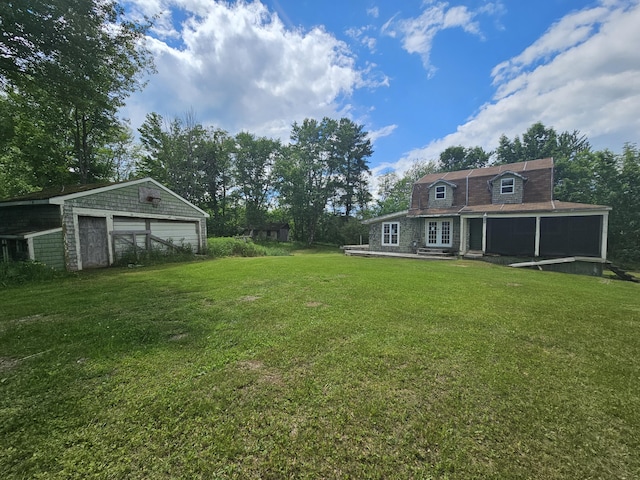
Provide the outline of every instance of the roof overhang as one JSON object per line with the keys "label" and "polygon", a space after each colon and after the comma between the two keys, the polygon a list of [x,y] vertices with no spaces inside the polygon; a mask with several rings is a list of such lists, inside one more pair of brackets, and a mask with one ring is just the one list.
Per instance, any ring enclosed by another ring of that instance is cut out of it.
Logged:
{"label": "roof overhang", "polygon": [[363,225],[368,225],[398,218],[403,217],[407,217],[409,212],[408,210],[403,210],[405,211],[396,212],[360,221]]}
{"label": "roof overhang", "polygon": [[175,197],[189,206],[201,214],[204,218],[210,218],[209,214],[195,205],[152,178],[146,176],[146,178],[112,184],[66,194],[51,195],[50,197],[42,199],[27,199],[23,200],[17,199],[6,202],[0,202],[0,207],[39,205],[63,205],[66,201],[87,196],[106,192],[128,186],[147,183],[152,183],[158,188]]}
{"label": "roof overhang", "polygon": [[485,215],[496,216],[526,216],[547,215],[551,216],[570,215],[604,215],[613,209],[608,206],[556,201],[550,201],[546,202],[513,204],[498,204],[463,206],[452,209],[437,209],[409,210],[408,218],[433,218],[450,216],[480,217]]}

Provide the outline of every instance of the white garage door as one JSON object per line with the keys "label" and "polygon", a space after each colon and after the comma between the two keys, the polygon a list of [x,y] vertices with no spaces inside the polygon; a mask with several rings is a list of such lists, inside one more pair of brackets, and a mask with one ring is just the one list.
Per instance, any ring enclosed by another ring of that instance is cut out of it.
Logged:
{"label": "white garage door", "polygon": [[116,257],[134,248],[145,249],[147,244],[147,235],[150,230],[152,248],[165,249],[169,247],[157,241],[154,237],[177,246],[191,246],[193,251],[197,251],[199,247],[197,222],[177,221],[166,221],[162,220],[122,217],[114,217],[114,227],[113,244]]}
{"label": "white garage door", "polygon": [[153,236],[158,237],[175,245],[183,245],[181,246],[191,245],[194,251],[197,251],[198,247],[198,237],[196,223],[191,222],[171,221],[165,221],[151,220],[151,232]]}

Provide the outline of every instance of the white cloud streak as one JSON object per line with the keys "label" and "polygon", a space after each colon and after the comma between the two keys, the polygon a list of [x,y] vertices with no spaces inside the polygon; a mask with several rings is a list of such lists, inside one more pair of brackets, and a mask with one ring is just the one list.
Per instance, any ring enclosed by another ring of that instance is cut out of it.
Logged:
{"label": "white cloud streak", "polygon": [[496,93],[492,101],[482,106],[476,114],[454,132],[423,147],[412,150],[397,162],[383,166],[404,172],[417,160],[435,160],[445,148],[453,145],[480,146],[488,150],[497,147],[501,133],[510,138],[523,134],[533,123],[539,121],[560,131],[579,131],[587,136],[595,148],[621,149],[623,143],[637,141],[640,128],[640,49],[634,47],[640,44],[640,1],[603,0],[598,6],[571,13],[554,24],[538,39],[518,55],[499,64],[493,70],[493,82],[496,87]]}

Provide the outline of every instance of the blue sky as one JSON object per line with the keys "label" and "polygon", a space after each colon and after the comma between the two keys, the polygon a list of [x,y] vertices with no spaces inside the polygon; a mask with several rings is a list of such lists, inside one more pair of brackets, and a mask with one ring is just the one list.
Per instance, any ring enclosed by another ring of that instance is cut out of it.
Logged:
{"label": "blue sky", "polygon": [[488,150],[495,148],[502,133],[512,139],[538,120],[560,131],[579,131],[588,136],[595,148],[620,151],[625,142],[640,142],[640,0],[543,0],[536,2],[518,0],[404,1],[372,0],[264,0],[249,2],[220,2],[212,0],[128,0],[129,11],[158,17],[148,40],[158,68],[143,91],[130,97],[122,114],[137,129],[147,113],[155,111],[170,119],[192,111],[200,123],[225,129],[233,135],[242,130],[287,141],[292,123],[306,118],[349,117],[370,132],[375,152],[369,161],[374,174],[392,170],[402,173],[416,161],[435,160],[448,145],[481,146]]}

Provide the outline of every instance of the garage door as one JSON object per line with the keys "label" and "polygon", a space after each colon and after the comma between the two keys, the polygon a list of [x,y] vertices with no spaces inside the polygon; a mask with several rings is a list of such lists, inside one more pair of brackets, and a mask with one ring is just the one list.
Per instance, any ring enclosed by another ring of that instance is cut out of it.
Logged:
{"label": "garage door", "polygon": [[164,249],[169,248],[157,239],[178,246],[185,246],[190,245],[195,252],[199,250],[198,222],[176,221],[122,217],[114,217],[114,249],[117,257],[132,249],[146,249],[149,244],[155,249]]}
{"label": "garage door", "polygon": [[150,225],[151,227],[151,234],[175,245],[185,246],[190,245],[194,251],[198,251],[198,237],[196,223],[192,222],[168,221],[161,221],[153,220]]}
{"label": "garage door", "polygon": [[78,220],[81,262],[83,269],[91,268],[104,267],[109,265],[107,230],[106,218],[79,216]]}

